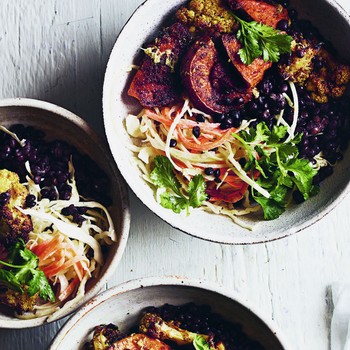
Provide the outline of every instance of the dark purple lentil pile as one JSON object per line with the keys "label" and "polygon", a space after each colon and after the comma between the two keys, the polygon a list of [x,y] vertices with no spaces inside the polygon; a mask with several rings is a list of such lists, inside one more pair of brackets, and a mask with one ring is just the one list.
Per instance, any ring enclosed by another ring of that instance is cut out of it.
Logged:
{"label": "dark purple lentil pile", "polygon": [[[248,337],[242,330],[240,325],[231,323],[226,321],[219,315],[212,312],[210,306],[206,305],[197,305],[193,303],[189,303],[179,306],[177,306],[166,304],[160,307],[149,307],[144,310],[145,313],[148,312],[157,314],[166,321],[176,321],[176,324],[181,328],[195,333],[199,333],[214,336],[214,341],[218,342],[221,341],[224,343],[227,350],[262,350],[265,348],[256,341]],[[184,349],[184,347],[178,347],[171,345],[174,349]]]}
{"label": "dark purple lentil pile", "polygon": [[[29,161],[33,177],[33,181],[41,187],[41,197],[53,200],[59,199],[66,200],[70,199],[72,187],[68,184],[69,176],[68,161],[72,158],[74,169],[75,167],[75,177],[79,193],[86,198],[91,198],[102,203],[107,206],[111,204],[111,200],[109,196],[109,181],[106,175],[89,156],[80,154],[74,147],[61,140],[45,141],[45,135],[42,131],[29,126],[15,125],[9,129],[16,134],[20,140],[26,139],[23,147],[13,138],[4,132],[0,132],[0,169],[7,169],[17,173],[20,177],[21,181],[25,181],[25,177],[27,173],[24,162]],[[84,209],[78,208],[74,211],[73,208],[65,210],[79,223],[82,219],[81,215]],[[26,207],[33,207],[36,201],[35,196],[29,194],[26,199]]]}

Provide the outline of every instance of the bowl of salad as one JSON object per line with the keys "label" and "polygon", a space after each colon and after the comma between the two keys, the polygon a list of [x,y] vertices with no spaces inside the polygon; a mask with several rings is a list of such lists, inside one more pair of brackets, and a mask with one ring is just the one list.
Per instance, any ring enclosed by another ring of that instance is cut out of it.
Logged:
{"label": "bowl of salad", "polygon": [[143,349],[161,349],[165,350],[180,349],[208,349],[225,350],[234,349],[261,350],[265,349],[274,350],[291,349],[281,333],[268,317],[262,315],[242,297],[217,285],[213,285],[207,282],[183,279],[179,277],[169,277],[157,278],[153,277],[130,281],[110,289],[100,294],[85,305],[66,323],[53,340],[50,350],[71,349],[142,349],[140,344],[144,345]]}
{"label": "bowl of salad", "polygon": [[137,9],[118,37],[108,63],[104,82],[103,103],[105,129],[112,153],[124,178],[140,200],[161,218],[177,229],[206,240],[231,244],[245,244],[271,241],[298,232],[316,222],[333,209],[349,192],[349,154],[346,150],[349,137],[349,105],[347,90],[350,78],[349,16],[334,0],[319,1],[316,8],[313,1],[208,0],[170,1],[148,0]]}
{"label": "bowl of salad", "polygon": [[127,240],[130,220],[127,189],[105,144],[101,141],[85,121],[67,110],[43,101],[28,99],[7,99],[0,102],[0,328],[27,328],[62,318],[75,310],[102,289],[121,259]]}

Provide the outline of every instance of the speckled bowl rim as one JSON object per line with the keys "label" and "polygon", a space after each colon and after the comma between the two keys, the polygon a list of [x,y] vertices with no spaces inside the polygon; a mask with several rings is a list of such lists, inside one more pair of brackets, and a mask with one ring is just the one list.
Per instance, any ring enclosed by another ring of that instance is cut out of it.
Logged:
{"label": "speckled bowl rim", "polygon": [[[312,217],[290,228],[280,232],[273,237],[254,238],[247,240],[244,238],[238,239],[232,235],[226,239],[216,239],[210,238],[204,234],[196,232],[190,232],[185,230],[179,223],[180,220],[175,220],[168,218],[163,214],[159,213],[160,205],[145,197],[137,190],[136,186],[128,181],[123,164],[119,164],[118,159],[114,156],[114,152],[111,146],[111,142],[113,135],[109,133],[108,128],[107,120],[105,116],[106,111],[109,101],[106,101],[107,91],[110,87],[110,78],[113,67],[111,62],[118,55],[117,44],[120,37],[125,34],[129,24],[133,17],[142,11],[143,7],[147,5],[151,7],[160,0],[146,0],[137,7],[123,27],[116,39],[107,64],[103,88],[103,105],[105,132],[110,145],[111,151],[115,159],[122,174],[133,192],[141,201],[145,205],[160,218],[174,228],[192,236],[215,243],[235,245],[260,244],[270,242],[284,238],[301,231],[311,226],[323,218],[334,209],[337,205],[343,201],[350,191],[350,183],[349,181],[338,197],[334,200],[325,208]],[[334,8],[347,22],[350,30],[350,14],[335,0],[322,0]]]}
{"label": "speckled bowl rim", "polygon": [[241,295],[217,284],[202,280],[196,279],[190,279],[185,277],[175,276],[166,276],[162,277],[147,277],[128,281],[107,290],[94,297],[76,312],[64,325],[56,335],[51,344],[48,350],[60,350],[60,344],[69,333],[81,319],[92,310],[109,299],[120,294],[127,293],[128,291],[135,290],[140,288],[158,286],[173,286],[192,287],[219,294],[228,298],[238,303],[257,316],[270,330],[283,347],[284,350],[291,350],[293,349],[281,331],[274,322],[261,313],[256,306],[251,303],[246,301]]}
{"label": "speckled bowl rim", "polygon": [[[58,319],[65,317],[76,310],[99,292],[106,284],[114,272],[120,261],[124,252],[128,239],[130,227],[130,218],[129,199],[127,187],[121,176],[118,176],[117,181],[120,189],[121,211],[120,215],[123,219],[121,225],[121,232],[119,232],[119,245],[116,253],[111,260],[111,264],[105,271],[103,278],[99,279],[93,287],[85,294],[83,298],[70,308],[61,316]],[[102,142],[94,131],[84,119],[65,109],[54,104],[42,100],[23,98],[9,98],[0,100],[0,107],[26,107],[39,109],[53,113],[68,120],[83,130],[95,142],[101,146],[104,150],[108,150],[108,145]],[[44,324],[48,324],[57,320],[47,322],[45,317],[24,320],[13,317],[13,320],[0,321],[0,328],[7,328],[16,329],[36,327]],[[119,174],[119,170],[116,166],[114,161],[108,153],[104,152],[104,156],[109,160],[110,166],[114,174]]]}

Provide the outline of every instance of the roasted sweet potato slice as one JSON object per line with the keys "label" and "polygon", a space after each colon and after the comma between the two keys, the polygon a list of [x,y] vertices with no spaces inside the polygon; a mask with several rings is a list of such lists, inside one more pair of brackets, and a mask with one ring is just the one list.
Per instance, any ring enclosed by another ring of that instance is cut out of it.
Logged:
{"label": "roasted sweet potato slice", "polygon": [[139,100],[140,104],[144,107],[158,107],[165,106],[171,103],[175,100],[177,95],[176,90],[176,82],[170,70],[170,68],[163,64],[155,64],[150,57],[145,57],[144,61],[136,73],[130,85],[128,92],[129,95]]}
{"label": "roasted sweet potato slice", "polygon": [[194,44],[189,50],[184,58],[183,65],[181,69],[181,73],[184,85],[188,91],[191,101],[198,107],[210,112],[212,111],[216,112],[220,112],[220,106],[217,106],[215,92],[211,84],[209,77],[211,71],[218,59],[218,54],[213,41],[209,37],[205,37]]}
{"label": "roasted sweet potato slice", "polygon": [[134,334],[114,343],[110,348],[112,350],[171,350],[171,347],[159,340],[155,339],[143,334]]}
{"label": "roasted sweet potato slice", "polygon": [[243,63],[240,58],[238,52],[241,48],[241,44],[235,36],[227,34],[222,35],[222,42],[225,49],[227,53],[229,58],[233,65],[241,75],[245,82],[251,87],[255,87],[262,79],[266,70],[272,66],[272,62],[266,62],[260,57],[255,59],[249,66]]}
{"label": "roasted sweet potato slice", "polygon": [[244,89],[240,90],[240,82],[235,80],[234,78],[226,68],[224,63],[220,59],[214,43],[210,37],[204,37],[195,42],[190,48],[183,59],[181,70],[182,81],[193,104],[198,108],[209,113],[225,113],[236,107],[231,101],[243,99],[242,103],[248,101],[251,95],[251,91]]}
{"label": "roasted sweet potato slice", "polygon": [[176,23],[165,29],[164,33],[145,49],[146,54],[128,89],[128,94],[133,97],[139,100],[140,104],[145,107],[160,107],[168,105],[172,103],[176,100],[178,93],[178,80],[174,73],[179,57],[188,44],[191,36],[188,29],[182,23]]}
{"label": "roasted sweet potato slice", "polygon": [[228,0],[228,3],[232,10],[242,10],[254,20],[269,26],[276,28],[279,21],[283,19],[289,20],[288,11],[282,5],[278,4],[269,3],[259,0]]}

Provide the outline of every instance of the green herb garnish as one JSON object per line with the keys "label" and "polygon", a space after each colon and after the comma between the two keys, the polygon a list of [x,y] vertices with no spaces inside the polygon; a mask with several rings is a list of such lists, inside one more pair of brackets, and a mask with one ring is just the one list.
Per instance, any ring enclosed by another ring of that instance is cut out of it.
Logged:
{"label": "green herb garnish", "polygon": [[193,343],[193,345],[196,350],[210,350],[210,346],[208,342],[204,339],[205,338],[199,335],[198,335],[194,338]]}
{"label": "green herb garnish", "polygon": [[317,174],[317,170],[313,168],[310,162],[306,159],[299,158],[299,153],[297,145],[301,140],[301,134],[296,135],[290,142],[284,142],[287,132],[287,126],[274,126],[271,131],[264,122],[258,124],[256,128],[250,128],[246,131],[242,131],[238,134],[232,135],[241,142],[247,151],[248,156],[248,160],[243,169],[247,172],[256,170],[260,172],[260,176],[256,182],[263,188],[269,192],[270,196],[268,199],[252,188],[251,192],[255,201],[260,204],[264,212],[264,218],[267,220],[275,219],[285,211],[291,189],[300,191],[305,200],[317,193],[318,188],[312,185],[313,177]]}
{"label": "green herb garnish", "polygon": [[265,61],[278,62],[281,54],[291,52],[291,43],[293,39],[292,37],[277,30],[271,27],[255,21],[247,22],[238,17],[232,13],[233,17],[240,23],[241,27],[237,34],[237,37],[243,46],[239,51],[240,58],[244,64],[249,65],[258,57],[262,56]]}
{"label": "green herb garnish", "polygon": [[27,286],[27,292],[29,296],[32,296],[38,292],[40,297],[47,301],[48,297],[53,303],[55,300],[55,296],[49,283],[43,271],[41,271],[38,267],[39,258],[35,254],[25,247],[25,242],[20,238],[10,249],[7,262],[0,260],[0,265],[1,265],[11,268],[7,270],[0,268],[0,283],[4,284],[9,288],[22,293],[24,292],[23,286]]}
{"label": "green herb garnish", "polygon": [[172,209],[175,213],[179,213],[184,209],[188,214],[190,207],[196,208],[202,205],[203,201],[207,199],[207,195],[205,191],[206,187],[204,179],[202,175],[196,175],[189,181],[187,193],[184,192],[179,181],[175,175],[173,166],[167,157],[163,156],[155,156],[155,167],[151,173],[150,177],[154,184],[159,187],[165,189],[165,192],[160,194],[160,204],[165,208]]}

